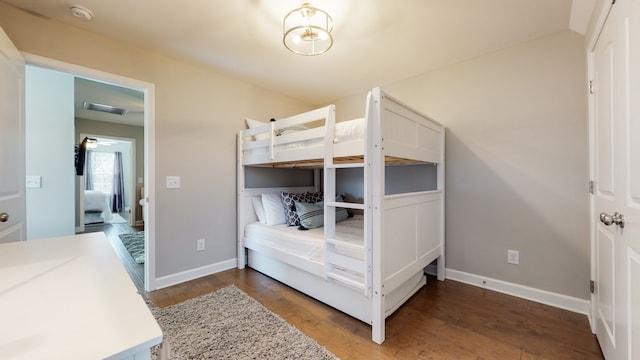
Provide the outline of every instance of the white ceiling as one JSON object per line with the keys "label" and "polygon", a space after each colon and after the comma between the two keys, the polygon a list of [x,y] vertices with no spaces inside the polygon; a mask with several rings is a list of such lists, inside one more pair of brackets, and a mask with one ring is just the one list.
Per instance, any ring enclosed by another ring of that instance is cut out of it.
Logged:
{"label": "white ceiling", "polygon": [[90,8],[95,16],[90,22],[71,16],[68,0],[0,0],[35,13],[174,57],[211,67],[267,89],[289,95],[315,105],[324,104],[340,98],[418,75],[427,71],[472,58],[536,38],[569,29],[584,33],[595,0],[314,0],[312,4],[327,11],[334,19],[334,46],[327,53],[311,58],[290,53],[282,44],[282,18],[289,11],[304,2],[299,0],[119,0],[78,0],[74,3]]}
{"label": "white ceiling", "polygon": [[[93,120],[140,126],[144,125],[144,94],[140,91],[75,77],[75,92],[74,96],[75,100],[74,108],[76,117]],[[84,109],[84,102],[90,102],[122,108],[128,111],[123,115],[118,115],[95,111]]]}

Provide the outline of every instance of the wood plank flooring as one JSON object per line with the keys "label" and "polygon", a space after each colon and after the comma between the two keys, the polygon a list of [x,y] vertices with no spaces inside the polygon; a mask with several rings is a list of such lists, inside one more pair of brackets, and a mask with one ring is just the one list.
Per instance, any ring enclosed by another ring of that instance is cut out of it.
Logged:
{"label": "wood plank flooring", "polygon": [[233,269],[192,281],[145,294],[156,306],[164,307],[234,284],[343,360],[376,359],[518,359],[522,360],[593,359],[603,359],[595,336],[591,334],[587,317],[582,315],[449,280],[441,282],[429,276],[427,286],[422,289],[389,318],[386,323],[386,340],[381,346],[371,342],[371,327],[251,269],[240,270]]}
{"label": "wood plank flooring", "polygon": [[395,313],[387,319],[386,340],[382,346],[370,341],[371,327],[343,313],[317,301],[252,269],[239,270],[234,269],[149,293],[144,293],[144,266],[136,263],[120,241],[119,234],[141,231],[143,227],[131,227],[125,223],[87,226],[85,232],[104,231],[139,291],[161,308],[234,284],[343,360],[376,359],[516,359],[524,360],[563,359],[603,359],[595,336],[591,334],[586,316],[449,280],[441,282],[430,276],[427,286],[422,289]]}
{"label": "wood plank flooring", "polygon": [[[144,293],[144,265],[136,263],[133,258],[123,245],[118,235],[122,234],[139,232],[143,230],[144,226],[138,226],[132,227],[125,223],[117,223],[115,224],[105,224],[85,226],[85,233],[98,232],[104,232],[107,238],[110,242],[131,278],[140,293]],[[126,214],[120,214],[125,218]]]}

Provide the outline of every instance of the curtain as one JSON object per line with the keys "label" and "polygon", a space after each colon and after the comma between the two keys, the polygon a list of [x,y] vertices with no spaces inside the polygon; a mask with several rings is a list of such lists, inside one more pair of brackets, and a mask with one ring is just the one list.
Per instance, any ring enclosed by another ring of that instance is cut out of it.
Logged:
{"label": "curtain", "polygon": [[114,157],[113,188],[112,186],[111,202],[111,212],[116,213],[121,212],[124,208],[124,180],[123,175],[122,152],[115,152]]}
{"label": "curtain", "polygon": [[85,167],[86,167],[84,172],[85,180],[85,190],[94,190],[93,174],[92,167],[92,153],[91,149],[86,151],[85,162]]}

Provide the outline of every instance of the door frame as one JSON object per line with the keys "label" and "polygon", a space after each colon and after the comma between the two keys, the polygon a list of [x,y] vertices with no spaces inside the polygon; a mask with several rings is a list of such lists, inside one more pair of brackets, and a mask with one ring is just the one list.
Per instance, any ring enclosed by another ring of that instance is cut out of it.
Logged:
{"label": "door frame", "polygon": [[95,81],[136,89],[144,93],[144,181],[146,209],[145,236],[145,248],[144,281],[145,291],[149,292],[156,289],[155,262],[155,187],[156,183],[155,174],[155,84],[111,73],[53,59],[25,52],[21,52],[26,64],[58,71]]}
{"label": "door frame", "polygon": [[[131,175],[129,179],[129,190],[125,195],[129,200],[130,213],[128,223],[131,226],[135,226],[136,222],[135,213],[135,209],[138,205],[138,199],[136,195],[137,180],[136,171],[137,167],[136,158],[136,139],[93,133],[80,133],[77,140],[82,139],[85,137],[110,139],[128,142],[128,155],[130,159],[130,167],[129,172]],[[80,221],[78,225],[79,232],[84,232],[85,225],[84,222],[84,183],[80,183],[77,189],[77,194],[79,202],[78,211],[78,217]]]}
{"label": "door frame", "polygon": [[[590,92],[590,86],[588,83],[588,90],[587,94],[588,98],[589,146],[589,210],[590,218],[589,222],[590,232],[590,280],[595,281],[597,275],[596,270],[596,241],[598,221],[597,220],[595,205],[595,197],[593,185],[595,182],[595,159],[596,155],[595,128],[595,114],[596,108],[595,99]],[[602,1],[600,9],[593,9],[597,13],[597,17],[586,45],[587,77],[588,81],[594,78],[594,50],[607,19],[613,5],[613,1]],[[590,309],[589,320],[592,333],[596,333],[596,317],[595,298],[596,294],[592,292],[590,296]]]}

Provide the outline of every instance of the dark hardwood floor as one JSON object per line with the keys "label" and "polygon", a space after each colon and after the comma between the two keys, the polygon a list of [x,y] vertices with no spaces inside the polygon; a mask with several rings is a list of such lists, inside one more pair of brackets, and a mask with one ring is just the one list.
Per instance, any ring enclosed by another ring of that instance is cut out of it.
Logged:
{"label": "dark hardwood floor", "polygon": [[118,234],[142,231],[143,227],[130,227],[127,223],[86,226],[85,232],[104,231],[139,291],[157,306],[164,307],[234,284],[272,311],[344,360],[375,359],[466,359],[484,360],[495,359],[544,360],[571,359],[604,359],[595,337],[591,332],[586,316],[449,280],[441,282],[429,276],[427,286],[422,289],[389,318],[386,323],[386,341],[380,346],[371,341],[371,327],[347,315],[309,297],[258,272],[248,268],[244,270],[233,269],[149,293],[144,293],[144,266],[136,263],[120,241]]}
{"label": "dark hardwood floor", "polygon": [[586,316],[449,280],[441,282],[429,276],[428,284],[391,316],[387,319],[386,340],[381,346],[371,342],[371,327],[288,287],[256,271],[232,269],[192,281],[145,294],[156,306],[163,307],[233,284],[312,338],[342,359],[518,359],[522,360],[593,359],[603,359],[595,336],[591,333]]}
{"label": "dark hardwood floor", "polygon": [[[110,242],[131,278],[140,293],[144,293],[144,265],[136,263],[133,258],[123,245],[118,235],[122,234],[133,233],[144,230],[143,226],[130,227],[127,223],[117,223],[115,224],[103,224],[85,225],[85,233],[98,232],[104,232],[107,238]],[[126,219],[127,214],[119,214]]]}

